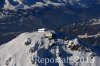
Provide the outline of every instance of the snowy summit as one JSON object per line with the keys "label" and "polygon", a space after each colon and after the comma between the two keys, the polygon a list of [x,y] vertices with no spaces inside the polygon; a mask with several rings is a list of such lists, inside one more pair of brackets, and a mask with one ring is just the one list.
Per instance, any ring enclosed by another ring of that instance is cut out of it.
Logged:
{"label": "snowy summit", "polygon": [[97,50],[94,50],[94,47],[91,46],[83,43],[75,37],[75,38],[68,37],[67,34],[66,34],[59,32],[52,31],[48,30],[50,31],[45,31],[42,29],[44,31],[38,31],[30,33],[26,32],[28,33],[23,33],[14,39],[7,43],[0,46],[0,66],[99,66],[100,64],[100,58],[98,53]]}

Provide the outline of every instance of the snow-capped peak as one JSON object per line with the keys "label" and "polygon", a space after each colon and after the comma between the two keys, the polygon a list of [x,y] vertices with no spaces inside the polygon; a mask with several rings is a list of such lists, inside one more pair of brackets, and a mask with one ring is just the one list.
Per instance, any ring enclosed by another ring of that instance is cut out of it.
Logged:
{"label": "snow-capped peak", "polygon": [[[7,43],[0,46],[0,66],[99,66],[100,59],[99,56],[97,56],[96,52],[93,52],[91,48],[91,45],[90,47],[86,45],[81,43],[78,39],[79,38],[72,38],[72,39],[67,36],[67,34],[65,35],[66,34],[61,34],[60,32],[59,36],[57,33],[59,32],[49,31],[45,31],[43,30],[41,31],[29,33],[24,33],[20,35],[14,39]],[[66,59],[65,61],[63,60]]]}

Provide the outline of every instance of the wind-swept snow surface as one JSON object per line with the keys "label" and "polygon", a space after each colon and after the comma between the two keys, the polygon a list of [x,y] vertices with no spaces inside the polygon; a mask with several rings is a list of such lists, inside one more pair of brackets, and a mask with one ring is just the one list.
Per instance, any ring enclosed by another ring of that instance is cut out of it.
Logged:
{"label": "wind-swept snow surface", "polygon": [[[77,38],[71,39],[69,41],[69,38],[59,38],[59,36],[57,36],[54,38],[45,37],[45,35],[47,32],[35,32],[31,33],[24,33],[20,35],[11,41],[7,43],[0,46],[0,66],[99,66],[100,64],[100,59],[96,51],[97,50],[93,50],[94,48],[90,46],[84,44],[80,42]],[[56,33],[55,34],[56,36]]]}

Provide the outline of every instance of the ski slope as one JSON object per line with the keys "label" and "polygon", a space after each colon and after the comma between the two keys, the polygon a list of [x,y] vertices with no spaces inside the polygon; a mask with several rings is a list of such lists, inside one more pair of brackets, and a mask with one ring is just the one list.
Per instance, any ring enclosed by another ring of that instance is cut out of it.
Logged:
{"label": "ski slope", "polygon": [[[72,39],[68,40],[70,39],[65,40],[60,38],[50,39],[46,37],[45,36],[46,32],[34,32],[30,33],[26,32],[28,33],[23,33],[14,39],[7,43],[0,46],[0,66],[99,66],[100,64],[100,59],[99,54],[98,56],[96,51],[97,50],[93,51],[94,48],[91,46],[86,45],[82,43],[77,39],[79,38]],[[56,63],[46,62],[44,60],[43,64],[41,61],[40,63],[35,60],[35,62],[33,59],[38,57],[41,58],[52,59],[50,58],[57,59],[57,62]],[[63,59],[65,58],[70,59],[69,62],[64,62]],[[24,44],[26,43],[24,42],[30,42],[28,43]]]}

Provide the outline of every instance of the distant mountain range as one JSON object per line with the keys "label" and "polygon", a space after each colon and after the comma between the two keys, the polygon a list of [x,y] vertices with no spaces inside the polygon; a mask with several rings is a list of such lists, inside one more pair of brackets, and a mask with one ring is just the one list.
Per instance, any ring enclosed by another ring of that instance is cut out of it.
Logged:
{"label": "distant mountain range", "polygon": [[[100,0],[1,0],[0,3],[0,35],[0,43],[4,43],[11,39],[8,38],[8,36],[12,36],[9,38],[15,37],[16,33],[28,32],[36,30],[39,28],[43,28],[43,27],[56,30],[58,31],[63,30],[66,32],[68,32],[75,35],[82,35],[86,33],[91,34],[98,34],[96,33],[100,32],[100,23],[99,22],[98,20],[100,17]],[[92,22],[95,23],[99,23],[95,25],[90,25],[93,24],[88,21],[95,18],[97,20]],[[3,38],[4,37],[6,38]]]}
{"label": "distant mountain range", "polygon": [[92,7],[99,4],[100,2],[100,0],[2,0],[0,3],[0,7],[3,9],[12,9],[10,10],[15,9],[28,9],[36,7],[39,7],[50,6],[50,5],[58,7],[61,6],[71,6],[75,8],[82,8],[80,7],[85,8],[87,8]]}

